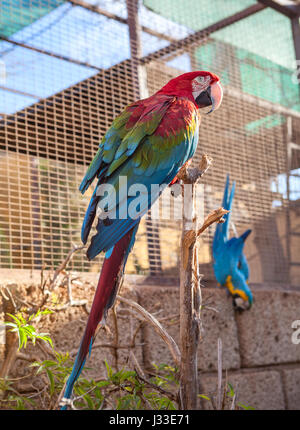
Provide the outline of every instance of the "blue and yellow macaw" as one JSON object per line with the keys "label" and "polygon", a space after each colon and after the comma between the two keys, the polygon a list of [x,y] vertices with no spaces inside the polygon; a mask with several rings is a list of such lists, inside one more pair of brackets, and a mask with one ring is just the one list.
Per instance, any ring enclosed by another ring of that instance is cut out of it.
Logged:
{"label": "blue and yellow macaw", "polygon": [[214,262],[213,266],[216,279],[221,286],[225,286],[233,297],[234,306],[239,309],[243,309],[250,308],[253,302],[253,298],[252,293],[248,285],[249,273],[249,268],[248,263],[243,251],[245,241],[251,232],[249,228],[239,237],[233,237],[229,240],[229,225],[231,212],[235,189],[235,181],[229,193],[229,175],[227,175],[222,205],[224,209],[230,211],[224,217],[224,223],[217,224],[213,241],[213,256]]}
{"label": "blue and yellow macaw", "polygon": [[[113,306],[118,289],[119,281],[123,274],[127,258],[133,246],[141,217],[145,214],[161,193],[161,186],[170,184],[176,177],[180,169],[194,155],[198,141],[198,130],[200,122],[200,115],[198,109],[211,106],[210,112],[217,109],[221,104],[223,92],[218,77],[211,72],[200,71],[183,74],[173,79],[151,97],[137,101],[128,106],[124,110],[113,122],[100,143],[99,148],[80,186],[80,190],[83,194],[96,178],[97,185],[91,199],[83,222],[81,235],[83,243],[86,243],[94,220],[98,214],[97,232],[93,237],[87,251],[87,259],[93,259],[101,252],[105,252],[105,258],[87,324],[71,374],[67,382],[63,400],[63,409],[66,409],[75,383],[82,370],[88,353],[91,349],[98,323],[105,321],[108,310]],[[130,208],[135,205],[136,196],[129,193],[129,188],[136,185],[144,187],[138,198],[138,216],[130,216]]]}

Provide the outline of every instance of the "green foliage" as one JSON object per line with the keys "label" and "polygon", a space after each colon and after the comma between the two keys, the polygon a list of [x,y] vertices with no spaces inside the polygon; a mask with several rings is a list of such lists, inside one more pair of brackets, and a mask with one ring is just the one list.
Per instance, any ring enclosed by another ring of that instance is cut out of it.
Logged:
{"label": "green foliage", "polygon": [[18,333],[19,345],[19,351],[22,347],[26,348],[28,340],[29,338],[34,345],[37,339],[39,339],[49,344],[53,349],[53,343],[48,333],[37,333],[33,325],[28,323],[39,320],[42,315],[47,315],[53,312],[47,309],[43,311],[39,310],[34,314],[30,315],[27,319],[24,318],[21,312],[17,313],[16,315],[8,314],[14,322],[4,322],[7,326],[11,327],[10,331]]}
{"label": "green foliage", "polygon": [[[228,382],[228,387],[227,396],[233,399],[235,392],[231,384],[229,383]],[[237,406],[241,409],[248,410],[253,410],[256,409],[250,406],[247,406],[241,403],[242,402],[237,402],[236,405]]]}
{"label": "green foliage", "polygon": [[[166,410],[175,410],[176,406],[169,396],[171,393],[166,390],[171,388],[172,383],[179,384],[172,372],[176,373],[176,369],[164,364],[159,366],[154,365],[154,370],[163,370],[163,375],[154,375],[149,381],[144,379],[134,371],[123,369],[115,373],[106,361],[105,363],[107,372],[107,380],[112,385],[119,388],[119,395],[116,399],[115,409],[119,410],[130,409],[134,410],[141,409]],[[163,395],[160,387],[164,386]]]}
{"label": "green foliage", "polygon": [[[98,410],[104,407],[116,410],[174,410],[178,409],[177,396],[179,385],[177,368],[166,364],[153,364],[153,371],[146,376],[140,374],[136,371],[124,368],[115,371],[105,359],[106,377],[99,379],[89,379],[81,375],[75,384],[72,405],[72,409],[87,410]],[[7,409],[35,409],[36,403],[31,397],[39,396],[38,401],[46,409],[58,408],[57,401],[72,370],[73,362],[69,353],[60,353],[54,349],[52,340],[48,333],[39,333],[35,326],[42,317],[53,312],[46,309],[26,317],[20,312],[15,315],[9,314],[11,321],[5,323],[11,331],[18,334],[19,344],[19,350],[26,347],[29,340],[34,346],[38,340],[51,345],[51,358],[40,361],[35,361],[28,365],[29,375],[41,378],[45,385],[38,394],[34,393],[26,396],[21,395],[14,387],[14,380],[6,379],[0,379],[0,392],[6,394],[0,398],[0,406],[4,404]],[[223,406],[232,402],[235,392],[232,386],[229,382],[224,390]],[[254,408],[235,401],[235,409],[252,409]],[[204,394],[199,394],[198,398],[211,402],[214,408],[213,399]]]}
{"label": "green foliage", "polygon": [[155,377],[154,381],[152,381],[158,385],[158,386],[162,386],[168,384],[173,383],[178,386],[179,386],[178,373],[178,369],[167,364],[163,364],[157,365],[153,362],[153,366],[157,372],[160,372]]}
{"label": "green foliage", "polygon": [[45,373],[48,379],[50,397],[51,397],[62,389],[64,384],[72,369],[72,362],[70,358],[69,353],[64,354],[54,351],[56,359],[48,360],[44,360],[40,362],[37,361],[30,364],[30,367],[37,367],[36,375],[40,375],[41,373]]}
{"label": "green foliage", "polygon": [[9,408],[17,410],[24,410],[31,406],[32,406],[36,405],[34,401],[28,397],[20,395],[13,387],[13,381],[5,380],[7,379],[0,378],[0,393],[6,393],[6,397],[5,399],[1,399],[1,402],[5,403]]}
{"label": "green foliage", "polygon": [[[176,407],[173,401],[167,395],[161,394],[159,387],[163,385],[168,389],[169,383],[165,376],[155,375],[149,382],[141,380],[139,375],[135,371],[124,369],[118,371],[114,371],[105,360],[107,377],[101,380],[87,379],[83,377],[79,377],[74,387],[73,409],[97,410],[102,408],[106,398],[110,407],[117,410],[135,410],[142,409],[165,410],[175,410]],[[57,398],[72,369],[72,362],[68,354],[60,354],[55,351],[56,360],[47,360],[32,363],[30,367],[36,367],[36,375],[45,374],[48,380],[49,389],[48,393],[51,399]],[[170,381],[174,381],[174,377],[171,372],[176,370],[164,364],[160,366],[155,366],[155,369],[166,369],[166,375],[169,376]]]}
{"label": "green foliage", "polygon": [[[153,373],[149,379],[145,379],[135,371],[123,368],[116,371],[105,361],[107,377],[98,380],[88,379],[83,376],[79,377],[74,387],[74,393],[72,407],[76,409],[98,410],[106,406],[116,410],[135,409],[175,410],[177,406],[174,402],[174,394],[167,390],[177,389],[178,384],[177,375],[177,369],[166,364],[154,365]],[[41,333],[35,328],[42,317],[53,312],[46,309],[38,311],[30,316],[26,316],[25,312],[19,312],[15,315],[8,314],[11,320],[5,323],[13,333],[17,333],[19,342],[19,350],[26,347],[29,341],[35,346],[38,340],[49,344],[52,349],[51,358],[40,361],[34,361],[28,365],[29,375],[34,371],[33,377],[39,377],[47,385],[38,393],[40,402],[48,409],[55,407],[58,398],[72,370],[73,360],[68,353],[63,354],[54,349],[52,340],[48,333]],[[14,388],[14,380],[2,379],[0,383],[0,391],[6,395],[0,399],[0,404],[11,409],[34,409],[36,405],[35,401],[18,393]],[[37,396],[34,392],[31,397]]]}
{"label": "green foliage", "polygon": [[[233,387],[228,381],[227,385],[224,390],[223,394],[222,409],[225,409],[225,405],[230,403],[229,407],[230,406],[232,406],[232,403],[236,393],[235,392]],[[254,410],[254,408],[250,406],[245,405],[240,402],[234,402],[234,409]],[[198,397],[202,399],[206,400],[210,402],[213,408],[215,408],[214,401],[213,403],[213,398],[208,396],[204,394],[198,394]]]}

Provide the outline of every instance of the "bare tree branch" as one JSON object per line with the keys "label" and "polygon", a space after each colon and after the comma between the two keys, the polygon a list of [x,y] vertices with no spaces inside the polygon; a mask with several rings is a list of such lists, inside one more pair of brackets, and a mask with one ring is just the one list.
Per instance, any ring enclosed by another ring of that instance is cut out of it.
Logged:
{"label": "bare tree branch", "polygon": [[181,357],[179,349],[176,343],[173,338],[169,335],[156,318],[147,311],[142,306],[135,302],[131,300],[121,296],[117,295],[117,299],[122,302],[126,304],[134,309],[140,314],[141,314],[146,321],[151,324],[155,331],[157,332],[167,345],[175,362],[176,366],[179,366]]}
{"label": "bare tree branch", "polygon": [[217,400],[217,409],[219,410],[221,409],[222,393],[222,341],[219,337],[218,340],[218,381]]}
{"label": "bare tree branch", "polygon": [[75,253],[85,248],[85,246],[79,246],[73,245],[73,247],[69,252],[66,257],[63,261],[55,271],[52,279],[49,286],[49,290],[53,289],[54,287],[58,277],[61,272],[63,272],[73,257]]}

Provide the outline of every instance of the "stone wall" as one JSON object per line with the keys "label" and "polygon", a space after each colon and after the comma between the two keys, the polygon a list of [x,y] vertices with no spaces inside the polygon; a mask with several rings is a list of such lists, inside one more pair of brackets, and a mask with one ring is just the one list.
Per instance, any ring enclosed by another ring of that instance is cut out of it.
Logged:
{"label": "stone wall", "polygon": [[[223,375],[236,391],[239,402],[257,409],[300,409],[300,344],[292,343],[292,322],[300,319],[300,292],[282,287],[270,286],[253,287],[255,301],[251,310],[240,313],[233,309],[231,297],[222,288],[202,288],[203,302],[202,320],[203,326],[198,356],[199,382],[199,393],[211,396],[215,395],[217,383],[217,340],[221,337],[223,346]],[[118,350],[119,366],[130,365],[128,346],[136,332],[134,353],[141,366],[147,368],[153,362],[157,364],[166,363],[173,364],[172,357],[166,345],[148,324],[144,324],[137,333],[140,321],[132,316],[125,305],[118,305],[118,318],[119,341],[122,348]],[[158,318],[177,343],[179,342],[179,286],[145,285],[145,281],[128,277],[122,290],[123,295],[136,301]],[[48,320],[44,328],[52,334],[56,349],[63,351],[76,351],[88,316],[81,307],[71,307]],[[112,348],[98,347],[114,341],[114,321],[111,313],[107,323],[111,332],[101,331],[97,338],[91,357],[86,365],[93,368],[90,375],[105,372],[104,358],[113,366],[115,356]],[[39,275],[19,270],[20,279],[13,272],[1,277],[1,284],[11,285],[12,277],[30,292],[30,286],[39,284]],[[97,274],[79,274],[84,286],[74,293],[77,298],[88,297],[91,302],[95,288]],[[198,408],[206,409],[211,407],[210,402],[201,400]],[[21,365],[17,363],[15,371],[18,376],[22,375]],[[2,335],[2,344],[6,340]]]}
{"label": "stone wall", "polygon": [[[200,393],[210,396],[215,394],[217,383],[217,339],[221,337],[223,346],[223,369],[227,371],[227,379],[237,392],[237,397],[240,402],[258,409],[300,409],[300,345],[293,344],[291,338],[294,330],[291,326],[292,322],[300,319],[300,292],[288,291],[284,289],[263,287],[254,289],[255,302],[252,309],[241,313],[233,310],[231,299],[223,289],[202,288],[204,309],[202,313],[203,327],[202,339],[199,348],[198,360]],[[151,287],[139,288],[140,303],[147,309],[151,311],[159,306],[162,310],[161,315],[172,315],[179,305],[179,289],[172,287]],[[158,362],[167,362],[172,361],[170,355],[163,343],[157,339],[151,328],[147,326],[145,330],[145,340],[152,346],[149,350],[150,360]],[[180,340],[178,324],[170,327],[169,331],[176,341]],[[211,406],[209,402],[203,401],[200,407],[207,408]]]}

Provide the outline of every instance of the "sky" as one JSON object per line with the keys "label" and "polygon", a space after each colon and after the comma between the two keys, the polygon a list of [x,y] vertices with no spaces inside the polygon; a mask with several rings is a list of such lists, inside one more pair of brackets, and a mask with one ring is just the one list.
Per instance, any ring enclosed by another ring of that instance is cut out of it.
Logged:
{"label": "sky", "polygon": [[[66,2],[35,22],[10,36],[12,40],[77,60],[101,68],[108,68],[130,57],[129,35],[127,25],[94,13],[80,7],[73,7],[70,3]],[[42,98],[48,97],[97,73],[97,69],[76,64],[39,53],[1,41],[0,46],[0,70],[0,113],[13,113],[33,103]],[[151,26],[151,22],[167,33],[175,34],[180,38],[188,35],[190,31],[186,28],[159,17],[159,23],[157,23],[157,15],[143,7],[140,16],[141,24],[146,23]],[[143,54],[145,55],[169,44],[169,41],[162,40],[143,32],[142,37]],[[125,18],[127,14],[124,8],[124,1],[119,2],[90,0],[89,3],[97,3],[102,7]],[[189,56],[184,56],[170,63],[185,71],[190,70]],[[5,88],[14,89],[15,93],[5,90]],[[151,19],[154,14],[156,19]],[[3,72],[5,68],[5,77]]]}

